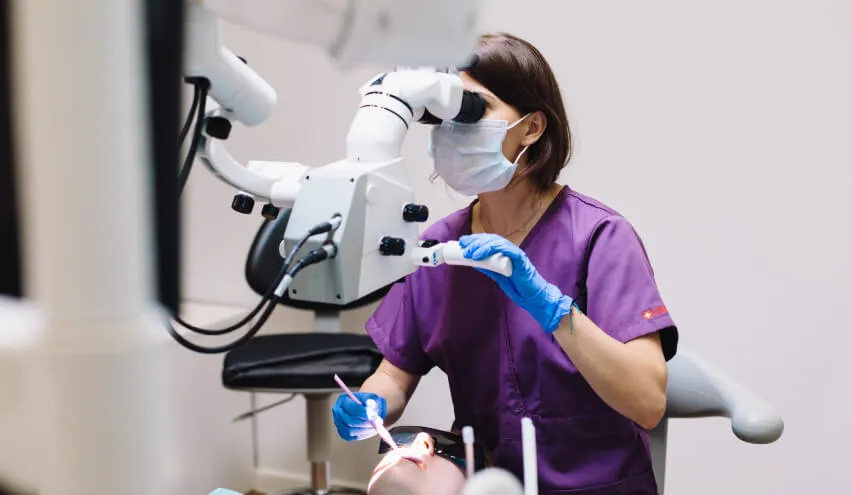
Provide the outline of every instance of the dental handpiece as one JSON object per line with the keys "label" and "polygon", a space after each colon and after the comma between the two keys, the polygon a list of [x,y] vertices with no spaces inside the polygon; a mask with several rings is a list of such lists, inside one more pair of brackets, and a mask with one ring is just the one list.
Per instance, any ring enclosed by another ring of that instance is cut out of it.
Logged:
{"label": "dental handpiece", "polygon": [[354,394],[345,384],[339,376],[335,373],[334,378],[337,383],[350,398],[358,404],[365,407],[369,421],[379,436],[384,441],[394,450],[399,448],[386,428],[384,427],[382,418],[379,417],[376,411],[377,406],[374,400],[371,399],[365,404],[359,399]]}
{"label": "dental handpiece", "polygon": [[495,254],[485,259],[476,261],[465,257],[464,251],[456,240],[446,242],[411,248],[407,253],[414,264],[420,266],[438,266],[443,264],[465,266],[493,271],[507,277],[511,276],[513,269],[512,261],[504,254]]}

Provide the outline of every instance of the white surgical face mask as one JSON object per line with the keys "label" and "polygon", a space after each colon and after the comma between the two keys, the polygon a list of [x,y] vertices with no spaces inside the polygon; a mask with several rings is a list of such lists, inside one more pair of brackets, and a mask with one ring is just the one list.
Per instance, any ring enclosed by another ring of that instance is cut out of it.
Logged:
{"label": "white surgical face mask", "polygon": [[471,196],[504,188],[509,184],[516,170],[518,161],[529,146],[524,147],[512,163],[503,155],[502,148],[507,132],[527,117],[526,115],[510,126],[506,120],[492,120],[484,119],[471,124],[445,121],[439,126],[433,128],[429,145],[429,154],[434,160],[435,172],[453,189],[466,196]]}

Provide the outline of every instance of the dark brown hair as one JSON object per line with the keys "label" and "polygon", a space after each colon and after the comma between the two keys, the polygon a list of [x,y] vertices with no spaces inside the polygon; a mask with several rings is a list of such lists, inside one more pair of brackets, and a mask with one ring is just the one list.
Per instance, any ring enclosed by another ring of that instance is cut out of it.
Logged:
{"label": "dark brown hair", "polygon": [[495,33],[481,36],[477,52],[478,60],[466,72],[504,102],[513,107],[522,115],[540,110],[546,118],[546,129],[540,139],[526,150],[527,166],[518,172],[517,179],[529,177],[536,186],[543,190],[556,182],[560,173],[570,160],[573,147],[570,129],[560,90],[552,69],[539,50],[527,41],[506,33]]}

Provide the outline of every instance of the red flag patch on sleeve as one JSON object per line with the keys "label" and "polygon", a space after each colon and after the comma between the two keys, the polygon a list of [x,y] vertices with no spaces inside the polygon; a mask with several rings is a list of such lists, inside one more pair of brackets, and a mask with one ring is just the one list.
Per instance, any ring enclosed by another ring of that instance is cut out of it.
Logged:
{"label": "red flag patch on sleeve", "polygon": [[645,320],[649,320],[668,314],[667,309],[665,305],[662,305],[657,307],[646,310],[642,312],[642,316]]}

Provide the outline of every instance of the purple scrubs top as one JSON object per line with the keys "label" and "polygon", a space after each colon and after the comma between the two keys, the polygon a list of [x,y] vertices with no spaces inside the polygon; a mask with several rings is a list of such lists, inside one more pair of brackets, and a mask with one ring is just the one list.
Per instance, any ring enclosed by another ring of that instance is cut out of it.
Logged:
{"label": "purple scrubs top", "polygon": [[[490,278],[467,266],[422,267],[391,289],[367,324],[367,331],[387,360],[413,375],[424,375],[436,365],[447,374],[455,411],[454,429],[470,425],[491,454],[494,463],[522,478],[521,417],[530,416],[536,426],[540,493],[604,494],[657,494],[646,431],[605,404],[591,388],[561,348],[526,311],[514,304]],[[661,297],[642,243],[629,222],[604,204],[564,187],[521,246],[543,277],[577,300],[589,318],[610,335],[622,343],[660,330],[666,359],[674,356],[678,333]],[[471,231],[471,205],[437,222],[425,232],[422,239],[455,240]]]}

